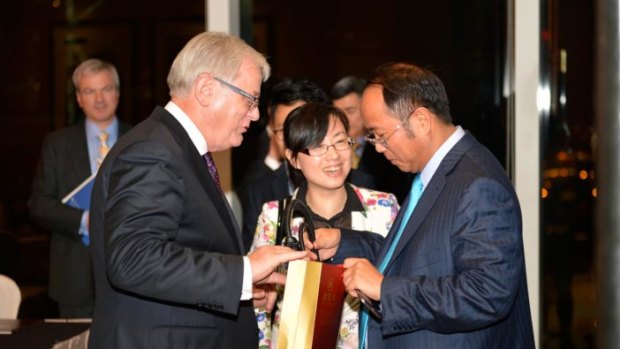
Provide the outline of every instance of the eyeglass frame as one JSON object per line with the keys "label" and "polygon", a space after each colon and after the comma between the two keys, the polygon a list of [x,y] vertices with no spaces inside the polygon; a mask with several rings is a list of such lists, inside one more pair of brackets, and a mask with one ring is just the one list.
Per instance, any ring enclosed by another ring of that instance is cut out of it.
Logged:
{"label": "eyeglass frame", "polygon": [[375,134],[371,134],[364,137],[365,141],[370,143],[371,144],[376,147],[377,144],[379,144],[385,148],[390,149],[388,142],[391,137],[400,129],[401,129],[404,124],[409,121],[410,116],[413,114],[417,111],[417,107],[407,118],[401,121],[391,133],[389,133],[387,137],[381,137],[377,138]]}
{"label": "eyeglass frame", "polygon": [[217,77],[213,77],[214,79],[229,88],[229,89],[245,98],[250,102],[249,107],[249,111],[253,110],[258,106],[260,97],[256,96],[253,96],[253,95],[234,85],[229,83],[224,80]]}
{"label": "eyeglass frame", "polygon": [[332,144],[326,144],[322,143],[312,148],[313,150],[320,149],[325,149],[325,151],[320,154],[310,154],[311,148],[305,148],[299,152],[309,156],[315,157],[319,157],[323,156],[329,152],[330,147],[333,147],[335,151],[339,152],[340,151],[350,150],[354,143],[355,145],[355,140],[351,137],[346,137],[344,140],[348,147],[346,148],[338,149],[335,144],[341,144],[342,140]]}

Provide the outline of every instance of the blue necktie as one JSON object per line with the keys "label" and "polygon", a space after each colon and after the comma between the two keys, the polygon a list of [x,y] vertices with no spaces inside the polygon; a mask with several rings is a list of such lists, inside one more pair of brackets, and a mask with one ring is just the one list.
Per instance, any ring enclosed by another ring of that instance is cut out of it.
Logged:
{"label": "blue necktie", "polygon": [[[402,216],[401,221],[395,236],[390,245],[383,259],[379,265],[378,271],[383,274],[391,258],[403,232],[423,192],[423,186],[419,173],[413,181],[412,186],[410,190],[408,203],[403,215]],[[359,339],[360,337],[359,347],[360,349],[364,349],[366,345],[367,325],[368,327],[369,313],[363,306],[360,313]]]}

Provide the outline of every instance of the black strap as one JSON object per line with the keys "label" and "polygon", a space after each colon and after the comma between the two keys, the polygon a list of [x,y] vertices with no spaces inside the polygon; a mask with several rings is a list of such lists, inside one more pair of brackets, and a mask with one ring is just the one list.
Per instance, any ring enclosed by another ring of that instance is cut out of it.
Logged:
{"label": "black strap", "polygon": [[278,200],[278,217],[276,235],[275,245],[281,245],[286,233],[284,230],[284,223],[283,225],[285,213],[284,214],[287,201],[286,197],[285,199],[282,199]]}

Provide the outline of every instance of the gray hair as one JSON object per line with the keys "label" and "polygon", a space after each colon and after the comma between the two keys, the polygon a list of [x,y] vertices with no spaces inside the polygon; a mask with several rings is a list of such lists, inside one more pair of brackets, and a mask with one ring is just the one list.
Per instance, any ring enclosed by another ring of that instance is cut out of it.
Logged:
{"label": "gray hair", "polygon": [[228,34],[217,32],[203,32],[191,39],[178,54],[172,64],[167,80],[171,96],[186,97],[193,83],[200,74],[207,72],[216,77],[229,81],[234,80],[237,76],[241,64],[244,59],[248,59],[255,63],[261,70],[263,82],[270,76],[270,67],[264,56],[239,38]]}
{"label": "gray hair", "polygon": [[73,83],[76,90],[79,91],[79,81],[82,76],[90,74],[98,73],[104,71],[108,71],[111,73],[116,89],[120,89],[120,81],[118,72],[114,65],[110,63],[96,58],[92,58],[84,61],[77,66],[73,73],[72,78]]}

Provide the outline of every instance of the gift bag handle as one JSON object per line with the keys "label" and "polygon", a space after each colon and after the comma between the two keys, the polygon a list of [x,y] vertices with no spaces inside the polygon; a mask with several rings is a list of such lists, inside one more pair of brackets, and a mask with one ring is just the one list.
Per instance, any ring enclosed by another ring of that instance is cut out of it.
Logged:
{"label": "gift bag handle", "polygon": [[[304,233],[305,231],[310,242],[314,242],[316,240],[314,223],[313,222],[311,212],[307,206],[300,200],[294,198],[279,200],[279,216],[277,236],[283,246],[287,246],[295,250],[304,250]],[[300,214],[303,220],[299,227],[299,240],[292,235],[291,228],[291,222],[295,215],[296,214]],[[312,249],[311,251],[316,254],[319,261],[320,261],[318,250]]]}

